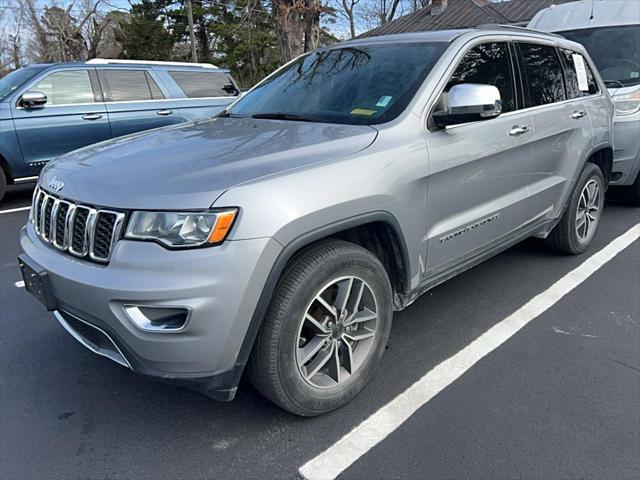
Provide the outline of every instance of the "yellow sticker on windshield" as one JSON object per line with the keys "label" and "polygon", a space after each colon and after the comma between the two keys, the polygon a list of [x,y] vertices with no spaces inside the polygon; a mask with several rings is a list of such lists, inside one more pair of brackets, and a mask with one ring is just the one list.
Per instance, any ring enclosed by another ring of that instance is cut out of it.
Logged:
{"label": "yellow sticker on windshield", "polygon": [[370,116],[376,113],[378,113],[374,110],[365,109],[359,108],[355,108],[357,109],[353,109],[350,113],[353,115],[361,115]]}

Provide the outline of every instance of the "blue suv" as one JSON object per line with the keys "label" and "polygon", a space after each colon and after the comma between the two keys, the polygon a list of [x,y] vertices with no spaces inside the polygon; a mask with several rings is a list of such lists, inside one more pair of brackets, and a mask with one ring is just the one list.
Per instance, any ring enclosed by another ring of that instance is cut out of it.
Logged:
{"label": "blue suv", "polygon": [[95,59],[83,63],[37,64],[19,69],[0,79],[0,201],[9,185],[34,180],[44,165],[57,156],[90,144],[144,130],[161,127],[213,116],[221,111],[238,97],[240,91],[229,71],[207,64],[201,64]]}

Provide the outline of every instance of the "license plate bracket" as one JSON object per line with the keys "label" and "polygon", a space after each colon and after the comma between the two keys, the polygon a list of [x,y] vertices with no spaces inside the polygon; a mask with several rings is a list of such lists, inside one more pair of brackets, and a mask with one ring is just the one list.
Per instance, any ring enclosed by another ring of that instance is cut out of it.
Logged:
{"label": "license plate bracket", "polygon": [[49,312],[57,309],[57,302],[52,292],[47,271],[29,257],[23,254],[18,257],[18,262],[25,285],[25,289],[40,301]]}

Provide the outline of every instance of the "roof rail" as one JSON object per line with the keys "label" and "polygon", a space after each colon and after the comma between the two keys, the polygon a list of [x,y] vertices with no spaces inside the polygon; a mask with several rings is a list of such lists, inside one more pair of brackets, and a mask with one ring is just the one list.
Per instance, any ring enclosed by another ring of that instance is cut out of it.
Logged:
{"label": "roof rail", "polygon": [[481,24],[472,28],[477,29],[484,29],[509,30],[522,33],[526,33],[527,32],[543,34],[561,38],[565,38],[560,35],[553,33],[521,26],[500,24],[494,24],[488,23],[486,24]]}
{"label": "roof rail", "polygon": [[85,62],[87,64],[120,64],[143,65],[163,65],[186,66],[216,69],[219,67],[209,63],[172,62],[162,61],[131,60],[113,59],[94,58]]}

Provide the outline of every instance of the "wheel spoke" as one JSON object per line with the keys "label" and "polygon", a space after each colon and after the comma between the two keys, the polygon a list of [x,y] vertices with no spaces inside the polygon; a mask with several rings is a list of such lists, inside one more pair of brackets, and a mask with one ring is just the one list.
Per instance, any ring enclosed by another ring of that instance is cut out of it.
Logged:
{"label": "wheel spoke", "polygon": [[375,332],[365,327],[365,328],[360,329],[349,333],[345,333],[344,336],[349,339],[354,341],[358,341],[375,336]]}
{"label": "wheel spoke", "polygon": [[340,383],[341,371],[340,359],[339,354],[339,349],[337,348],[337,344],[334,344],[332,354],[328,362],[328,366],[327,370],[328,376],[338,384]]}
{"label": "wheel spoke", "polygon": [[309,364],[306,368],[307,374],[307,378],[310,379],[315,375],[328,363],[330,359],[334,357],[335,346],[333,342],[326,348],[322,349],[318,352],[316,356]]}
{"label": "wheel spoke", "polygon": [[594,204],[597,199],[597,184],[593,181],[588,184],[586,189],[588,202],[586,206],[590,206]]}
{"label": "wheel spoke", "polygon": [[351,295],[351,301],[347,305],[347,312],[357,312],[362,300],[362,296],[364,291],[365,285],[363,281],[358,281],[358,286],[357,284],[355,295]]}
{"label": "wheel spoke", "polygon": [[373,320],[377,318],[377,314],[374,312],[366,308],[353,314],[345,323],[346,327],[347,326],[359,323],[366,322]]}
{"label": "wheel spoke", "polygon": [[315,301],[316,301],[326,309],[334,318],[337,322],[338,317],[338,313],[335,307],[329,304],[326,300],[321,297],[321,293],[315,297]]}
{"label": "wheel spoke", "polygon": [[325,344],[326,340],[329,336],[328,334],[326,335],[317,335],[312,338],[307,344],[302,347],[298,349],[298,360],[300,365],[304,365],[308,363],[318,352]]}
{"label": "wheel spoke", "polygon": [[353,350],[350,344],[347,340],[343,338],[341,344],[341,349],[344,366],[348,373],[352,374],[354,371]]}
{"label": "wheel spoke", "polygon": [[330,330],[320,322],[318,321],[307,312],[305,315],[305,322],[308,323],[311,328],[318,334],[329,334]]}
{"label": "wheel spoke", "polygon": [[335,302],[335,307],[338,313],[340,313],[345,309],[350,298],[354,281],[353,276],[338,283],[338,290]]}

